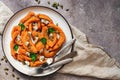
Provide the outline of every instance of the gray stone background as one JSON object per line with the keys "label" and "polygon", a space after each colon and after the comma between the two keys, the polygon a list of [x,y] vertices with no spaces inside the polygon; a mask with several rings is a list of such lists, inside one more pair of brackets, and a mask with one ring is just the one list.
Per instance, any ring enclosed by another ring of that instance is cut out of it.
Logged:
{"label": "gray stone background", "polygon": [[[120,0],[41,0],[41,3],[39,4],[36,3],[35,0],[0,0],[1,1],[7,5],[14,13],[18,11],[23,8],[34,5],[41,5],[50,7],[61,13],[68,21],[71,24],[75,26],[80,30],[85,33],[88,37],[91,44],[92,43],[101,46],[108,52],[108,54],[114,58],[119,62],[120,62],[120,23]],[[16,80],[17,76],[18,78],[19,76],[20,80],[102,80],[100,79],[89,77],[80,77],[72,75],[56,73],[53,74],[45,77],[37,77],[39,78],[29,77],[24,75],[15,70],[13,73],[12,68],[8,63],[6,63],[3,61],[1,61],[0,70],[0,80]],[[49,5],[48,6],[48,1],[49,1],[52,3],[56,1],[63,5],[63,9],[57,9],[57,10]],[[8,75],[5,74],[6,71],[4,69],[5,67],[9,67]],[[66,9],[69,9],[69,11],[66,11]],[[2,55],[2,53],[0,56],[1,59]],[[13,75],[14,73],[15,77]],[[1,51],[1,46],[0,49]]]}

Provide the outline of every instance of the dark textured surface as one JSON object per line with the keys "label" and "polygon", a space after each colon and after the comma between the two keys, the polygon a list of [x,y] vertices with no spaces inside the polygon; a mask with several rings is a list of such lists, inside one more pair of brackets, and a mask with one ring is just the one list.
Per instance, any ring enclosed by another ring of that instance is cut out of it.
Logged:
{"label": "dark textured surface", "polygon": [[[89,37],[89,41],[94,44],[102,46],[109,54],[111,56],[117,60],[119,63],[120,61],[120,24],[120,0],[52,0],[51,3],[55,1],[59,2],[59,3],[64,5],[64,9],[58,9],[57,11],[64,15],[65,17],[69,22],[71,24],[75,26],[80,30],[83,32]],[[81,77],[70,75],[66,75],[57,73],[44,77],[35,78],[31,77],[24,76],[24,75],[18,72],[16,72],[21,78],[21,80],[23,79],[24,80],[102,80],[100,79],[91,78],[85,77]],[[38,5],[34,0],[0,0],[3,2],[14,12],[16,12],[21,9],[28,6],[34,5]],[[41,0],[41,2],[39,5],[43,5],[46,6],[51,7],[51,6],[47,4],[47,0]],[[66,9],[69,9],[69,11],[66,11]]]}

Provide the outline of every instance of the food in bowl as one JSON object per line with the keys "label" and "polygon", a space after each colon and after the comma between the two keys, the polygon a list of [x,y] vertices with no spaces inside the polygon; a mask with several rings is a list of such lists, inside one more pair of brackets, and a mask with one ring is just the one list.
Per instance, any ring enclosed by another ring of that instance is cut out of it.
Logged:
{"label": "food in bowl", "polygon": [[18,24],[19,25],[14,26],[12,30],[11,35],[12,39],[10,44],[11,52],[12,57],[17,60],[30,66],[31,67],[35,67],[40,66],[48,60],[53,59],[56,54],[60,49],[66,40],[66,37],[64,33],[61,28],[57,25],[55,25],[50,17],[44,14],[35,14],[35,13],[31,11],[23,18],[22,18]]}

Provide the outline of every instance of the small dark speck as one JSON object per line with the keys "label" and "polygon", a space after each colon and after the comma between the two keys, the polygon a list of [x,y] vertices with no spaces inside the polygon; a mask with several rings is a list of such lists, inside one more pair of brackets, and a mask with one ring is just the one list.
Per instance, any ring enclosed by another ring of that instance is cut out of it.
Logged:
{"label": "small dark speck", "polygon": [[1,58],[1,61],[5,60],[3,59],[5,58]]}
{"label": "small dark speck", "polygon": [[3,56],[4,59],[6,59],[6,56]]}
{"label": "small dark speck", "polygon": [[13,75],[12,73],[12,77],[15,77],[14,73]]}
{"label": "small dark speck", "polygon": [[52,7],[58,9],[59,3],[55,2],[52,4]]}
{"label": "small dark speck", "polygon": [[15,79],[19,80],[21,78],[18,77]]}
{"label": "small dark speck", "polygon": [[40,4],[40,0],[34,0],[39,4]]}
{"label": "small dark speck", "polygon": [[95,30],[93,29],[88,29],[92,32],[95,32]]}
{"label": "small dark speck", "polygon": [[38,4],[40,4],[40,1],[38,1]]}
{"label": "small dark speck", "polygon": [[60,5],[61,9],[63,9],[63,5]]}
{"label": "small dark speck", "polygon": [[48,1],[49,6],[50,5],[50,1]]}
{"label": "small dark speck", "polygon": [[8,61],[6,58],[5,62],[7,63]]}
{"label": "small dark speck", "polygon": [[66,11],[69,11],[69,9],[66,9]]}
{"label": "small dark speck", "polygon": [[5,71],[9,71],[9,69],[8,68],[4,68]]}
{"label": "small dark speck", "polygon": [[9,73],[5,72],[6,75],[9,75],[7,74]]}
{"label": "small dark speck", "polygon": [[14,69],[11,70],[14,72]]}

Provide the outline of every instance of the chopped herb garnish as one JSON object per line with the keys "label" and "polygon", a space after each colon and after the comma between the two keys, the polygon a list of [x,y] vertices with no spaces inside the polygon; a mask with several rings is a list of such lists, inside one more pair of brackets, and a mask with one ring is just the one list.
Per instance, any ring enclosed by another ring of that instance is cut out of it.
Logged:
{"label": "chopped herb garnish", "polygon": [[30,53],[30,58],[31,58],[33,62],[37,59],[37,55],[35,53],[31,52]]}
{"label": "chopped herb garnish", "polygon": [[49,6],[50,5],[50,1],[48,1]]}
{"label": "chopped herb garnish", "polygon": [[69,9],[66,9],[66,11],[69,11]]}
{"label": "chopped herb garnish", "polygon": [[14,46],[14,50],[17,51],[19,47],[19,45],[15,44]]}
{"label": "chopped herb garnish", "polygon": [[24,30],[25,28],[24,24],[22,23],[17,24],[21,27],[21,30]]}
{"label": "chopped herb garnish", "polygon": [[59,3],[55,2],[52,4],[52,8],[53,7],[57,9],[58,9]]}
{"label": "chopped herb garnish", "polygon": [[9,71],[9,69],[8,68],[4,68],[5,71]]}
{"label": "chopped herb garnish", "polygon": [[55,32],[54,28],[50,27],[49,29],[48,27],[47,34],[49,35],[51,33]]}
{"label": "chopped herb garnish", "polygon": [[41,40],[40,41],[45,45],[47,41],[47,39],[45,38],[41,38]]}

